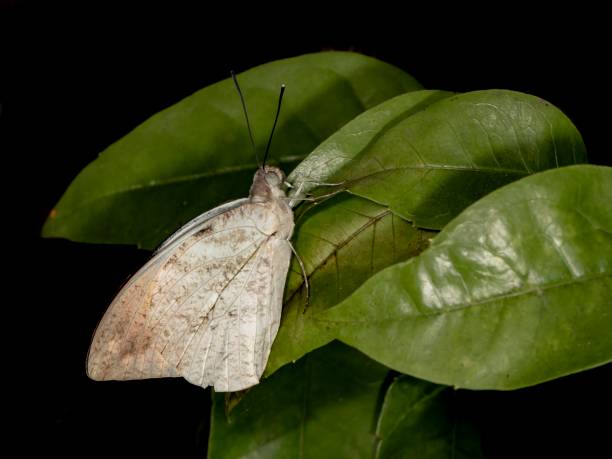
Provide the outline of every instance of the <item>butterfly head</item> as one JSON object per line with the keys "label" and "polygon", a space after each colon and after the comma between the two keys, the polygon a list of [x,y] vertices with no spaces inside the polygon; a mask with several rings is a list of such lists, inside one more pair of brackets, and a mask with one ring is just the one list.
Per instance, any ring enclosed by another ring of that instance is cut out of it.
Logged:
{"label": "butterfly head", "polygon": [[253,183],[250,190],[250,198],[254,201],[266,201],[275,198],[286,197],[285,192],[283,188],[285,183],[285,175],[282,170],[276,167],[265,165],[265,166],[258,168],[254,176]]}

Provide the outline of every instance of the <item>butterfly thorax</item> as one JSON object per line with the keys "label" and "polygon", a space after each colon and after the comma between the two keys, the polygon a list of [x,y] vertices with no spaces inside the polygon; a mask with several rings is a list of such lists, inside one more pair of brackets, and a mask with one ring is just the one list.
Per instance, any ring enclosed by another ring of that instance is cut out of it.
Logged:
{"label": "butterfly thorax", "polygon": [[293,231],[293,214],[291,209],[288,204],[286,194],[283,188],[285,181],[285,174],[279,168],[272,166],[264,166],[256,171],[250,191],[249,197],[250,203],[261,205],[267,208],[267,213],[271,219],[266,219],[268,223],[264,232],[267,234],[275,233],[278,237],[289,240]]}

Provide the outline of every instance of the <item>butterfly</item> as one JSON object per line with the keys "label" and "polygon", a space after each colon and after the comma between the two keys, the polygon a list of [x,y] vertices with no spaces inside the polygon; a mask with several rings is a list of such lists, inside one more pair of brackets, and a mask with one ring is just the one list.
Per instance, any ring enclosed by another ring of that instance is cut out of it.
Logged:
{"label": "butterfly", "polygon": [[[276,116],[262,165],[255,173],[249,196],[217,207],[193,219],[162,243],[151,259],[131,278],[114,299],[96,329],[87,357],[87,375],[94,380],[125,380],[168,377],[181,377],[201,387],[213,386],[216,392],[229,392],[243,390],[258,383],[265,368],[272,345],[279,327],[284,288],[293,249],[290,242],[294,230],[293,201],[289,201],[284,190],[286,183],[284,173],[278,168],[264,164],[279,114],[284,87],[282,85]],[[254,145],[243,97],[234,74],[232,73],[243,107],[251,140]]]}

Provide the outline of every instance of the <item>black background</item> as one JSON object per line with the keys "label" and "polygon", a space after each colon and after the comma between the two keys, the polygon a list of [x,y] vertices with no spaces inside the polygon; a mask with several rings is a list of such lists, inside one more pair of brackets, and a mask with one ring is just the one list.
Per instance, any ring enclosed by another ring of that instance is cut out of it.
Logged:
{"label": "black background", "polygon": [[[354,50],[385,60],[413,74],[425,87],[461,91],[491,88],[505,88],[536,94],[561,108],[582,131],[592,164],[609,164],[609,36],[601,11],[583,14],[575,9],[537,14],[529,5],[497,11],[448,12],[443,21],[441,9],[424,12],[375,3],[334,14],[330,5],[294,4],[275,10],[253,10],[237,4],[197,8],[177,3],[115,5],[105,2],[3,2],[0,11],[1,151],[4,168],[3,187],[6,266],[18,276],[4,280],[6,295],[4,302],[5,379],[13,385],[6,403],[16,410],[9,423],[23,436],[19,445],[24,455],[35,450],[66,456],[205,457],[210,393],[178,379],[119,383],[94,383],[85,377],[84,362],[92,331],[119,285],[147,259],[148,254],[130,247],[98,246],[38,238],[43,220],[76,174],[103,149],[153,114],[202,87],[226,77],[230,68],[239,72],[270,60],[327,49]],[[459,404],[482,427],[485,452],[491,457],[610,456],[611,365],[531,388],[506,393],[460,391]]]}

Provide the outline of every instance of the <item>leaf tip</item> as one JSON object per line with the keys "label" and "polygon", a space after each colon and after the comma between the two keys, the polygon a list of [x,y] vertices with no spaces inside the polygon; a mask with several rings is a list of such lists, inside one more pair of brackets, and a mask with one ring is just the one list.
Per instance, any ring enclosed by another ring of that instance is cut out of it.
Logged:
{"label": "leaf tip", "polygon": [[41,234],[40,232],[41,237],[46,238],[56,237],[54,233],[53,228],[57,220],[58,213],[56,208],[53,208],[48,214],[46,219],[41,229]]}

